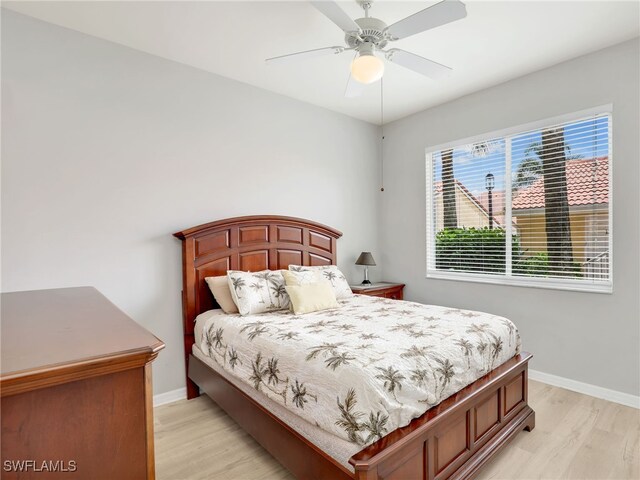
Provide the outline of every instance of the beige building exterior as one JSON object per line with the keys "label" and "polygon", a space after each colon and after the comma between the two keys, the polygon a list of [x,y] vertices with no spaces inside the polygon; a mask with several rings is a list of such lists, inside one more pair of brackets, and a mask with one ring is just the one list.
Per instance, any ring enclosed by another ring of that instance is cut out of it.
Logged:
{"label": "beige building exterior", "polygon": [[[608,250],[608,209],[606,205],[599,205],[595,208],[570,208],[570,225],[573,256],[576,263],[583,264]],[[532,255],[547,251],[545,220],[543,208],[529,211],[514,211],[513,215],[517,220],[520,238],[520,244],[526,255]]]}
{"label": "beige building exterior", "polygon": [[[455,184],[456,198],[456,210],[458,227],[464,227],[469,228],[473,227],[478,228],[489,227],[489,213],[471,192],[458,181],[456,180]],[[439,181],[436,185],[436,190],[434,198],[434,206],[436,214],[436,231],[441,231],[444,227],[443,223],[444,215],[442,185]],[[494,228],[500,226],[494,214],[493,224]]]}

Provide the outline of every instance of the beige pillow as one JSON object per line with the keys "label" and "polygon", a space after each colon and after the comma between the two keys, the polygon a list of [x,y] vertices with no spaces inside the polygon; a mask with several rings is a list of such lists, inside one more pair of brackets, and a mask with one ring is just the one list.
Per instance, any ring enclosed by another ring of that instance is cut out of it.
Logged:
{"label": "beige pillow", "polygon": [[205,279],[216,301],[225,313],[229,314],[232,313],[238,313],[238,308],[233,300],[228,282],[227,275],[222,276],[212,277],[206,277]]}
{"label": "beige pillow", "polygon": [[332,286],[337,300],[341,300],[353,297],[353,293],[343,273],[335,265],[317,266],[303,266],[289,265],[289,271],[301,274],[311,272],[315,273],[316,277],[316,281],[327,280]]}
{"label": "beige pillow", "polygon": [[296,315],[334,308],[338,308],[340,306],[337,301],[335,296],[334,289],[328,281],[299,285],[289,285],[285,287],[290,299],[294,314]]}
{"label": "beige pillow", "polygon": [[320,282],[323,279],[314,271],[294,272],[296,271],[281,270],[282,274],[285,280],[286,286],[297,286]]}

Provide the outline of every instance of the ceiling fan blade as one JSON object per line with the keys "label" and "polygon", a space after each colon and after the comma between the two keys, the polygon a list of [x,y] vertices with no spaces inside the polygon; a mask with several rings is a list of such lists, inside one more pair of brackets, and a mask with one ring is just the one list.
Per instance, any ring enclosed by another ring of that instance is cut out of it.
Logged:
{"label": "ceiling fan blade", "polygon": [[311,4],[345,32],[360,32],[360,28],[342,9],[339,5],[332,1],[327,0],[321,1],[310,1]]}
{"label": "ceiling fan blade", "polygon": [[399,49],[394,48],[385,52],[386,59],[390,61],[428,77],[434,79],[438,79],[447,75],[451,72],[451,68],[412,53]]}
{"label": "ceiling fan blade", "polygon": [[395,23],[388,27],[388,32],[394,40],[404,38],[466,17],[466,9],[465,4],[458,0],[444,0],[438,3],[418,12]]}
{"label": "ceiling fan blade", "polygon": [[347,98],[353,98],[361,96],[364,90],[365,86],[363,83],[356,81],[350,72],[344,96]]}
{"label": "ceiling fan blade", "polygon": [[335,46],[333,47],[327,47],[305,51],[284,55],[270,58],[265,60],[267,64],[282,64],[305,59],[317,57],[329,54],[338,54],[343,52],[346,48],[339,46]]}

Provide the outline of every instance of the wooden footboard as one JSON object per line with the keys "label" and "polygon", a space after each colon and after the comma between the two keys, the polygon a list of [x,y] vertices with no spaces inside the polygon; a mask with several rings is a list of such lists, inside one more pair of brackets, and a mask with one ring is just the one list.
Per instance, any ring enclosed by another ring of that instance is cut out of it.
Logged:
{"label": "wooden footboard", "polygon": [[355,469],[355,479],[360,480],[391,480],[422,479],[431,480],[472,478],[484,464],[510,440],[523,429],[532,430],[535,425],[535,413],[528,405],[528,361],[533,357],[526,352],[515,357],[416,419],[407,426],[392,432],[384,438],[353,456],[350,460]]}
{"label": "wooden footboard", "polygon": [[353,456],[349,461],[356,473],[351,472],[237,388],[193,355],[189,356],[189,376],[194,382],[267,450],[299,479],[407,480],[419,479],[434,480],[472,478],[484,464],[510,440],[523,429],[534,429],[535,415],[527,403],[528,362],[532,357],[529,353],[516,356],[402,428],[396,430]]}

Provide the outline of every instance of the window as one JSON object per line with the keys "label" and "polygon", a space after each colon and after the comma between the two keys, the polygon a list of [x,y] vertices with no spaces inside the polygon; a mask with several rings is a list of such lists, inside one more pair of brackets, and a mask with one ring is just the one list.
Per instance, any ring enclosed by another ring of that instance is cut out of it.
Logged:
{"label": "window", "polygon": [[602,292],[611,292],[611,123],[610,106],[595,109],[427,149],[426,162],[427,184],[427,277]]}

